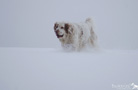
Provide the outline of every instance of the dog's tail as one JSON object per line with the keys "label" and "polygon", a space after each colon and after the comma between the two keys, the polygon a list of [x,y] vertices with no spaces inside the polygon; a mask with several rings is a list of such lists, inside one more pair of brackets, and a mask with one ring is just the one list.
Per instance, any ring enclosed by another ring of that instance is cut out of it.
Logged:
{"label": "dog's tail", "polygon": [[88,17],[90,18],[87,18],[85,22],[92,22],[93,21],[92,18]]}
{"label": "dog's tail", "polygon": [[85,21],[86,24],[88,24],[89,28],[93,30],[92,31],[95,29],[95,26],[92,18],[87,18]]}
{"label": "dog's tail", "polygon": [[87,23],[93,24],[93,19],[89,17],[90,18],[88,18],[84,21]]}
{"label": "dog's tail", "polygon": [[89,43],[90,42],[92,46],[97,47],[98,47],[97,40],[97,36],[94,31],[94,23],[92,18],[87,18],[85,22],[86,23],[87,23],[90,29],[90,33],[91,35],[89,39]]}
{"label": "dog's tail", "polygon": [[92,26],[92,28],[95,28],[94,22],[92,18],[90,18],[90,17],[86,19],[85,22],[86,23],[90,26]]}

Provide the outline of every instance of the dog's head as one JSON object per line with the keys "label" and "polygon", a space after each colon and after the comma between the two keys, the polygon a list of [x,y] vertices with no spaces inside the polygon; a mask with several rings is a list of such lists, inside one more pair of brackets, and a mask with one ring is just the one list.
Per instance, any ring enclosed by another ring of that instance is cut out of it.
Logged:
{"label": "dog's head", "polygon": [[57,37],[57,38],[62,39],[62,38],[66,38],[67,35],[70,34],[70,30],[71,26],[69,23],[61,22],[56,22],[54,25],[54,30]]}

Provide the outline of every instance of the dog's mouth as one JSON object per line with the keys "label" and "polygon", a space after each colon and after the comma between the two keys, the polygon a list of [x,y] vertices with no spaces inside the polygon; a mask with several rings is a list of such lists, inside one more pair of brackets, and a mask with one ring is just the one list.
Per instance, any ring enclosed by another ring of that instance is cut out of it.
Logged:
{"label": "dog's mouth", "polygon": [[57,36],[57,38],[62,38],[64,35],[65,34],[61,35],[56,34]]}

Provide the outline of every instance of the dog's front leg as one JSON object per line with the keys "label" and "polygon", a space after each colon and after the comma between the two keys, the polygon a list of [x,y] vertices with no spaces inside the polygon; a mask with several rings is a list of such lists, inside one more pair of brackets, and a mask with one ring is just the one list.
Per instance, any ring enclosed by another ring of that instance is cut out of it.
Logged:
{"label": "dog's front leg", "polygon": [[80,51],[79,43],[79,39],[76,35],[74,38],[73,46],[75,51]]}

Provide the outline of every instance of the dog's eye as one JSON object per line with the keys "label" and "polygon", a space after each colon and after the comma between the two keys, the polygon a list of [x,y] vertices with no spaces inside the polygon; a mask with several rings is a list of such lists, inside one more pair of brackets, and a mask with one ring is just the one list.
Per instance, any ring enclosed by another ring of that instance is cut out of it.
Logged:
{"label": "dog's eye", "polygon": [[64,27],[61,27],[62,30]]}

